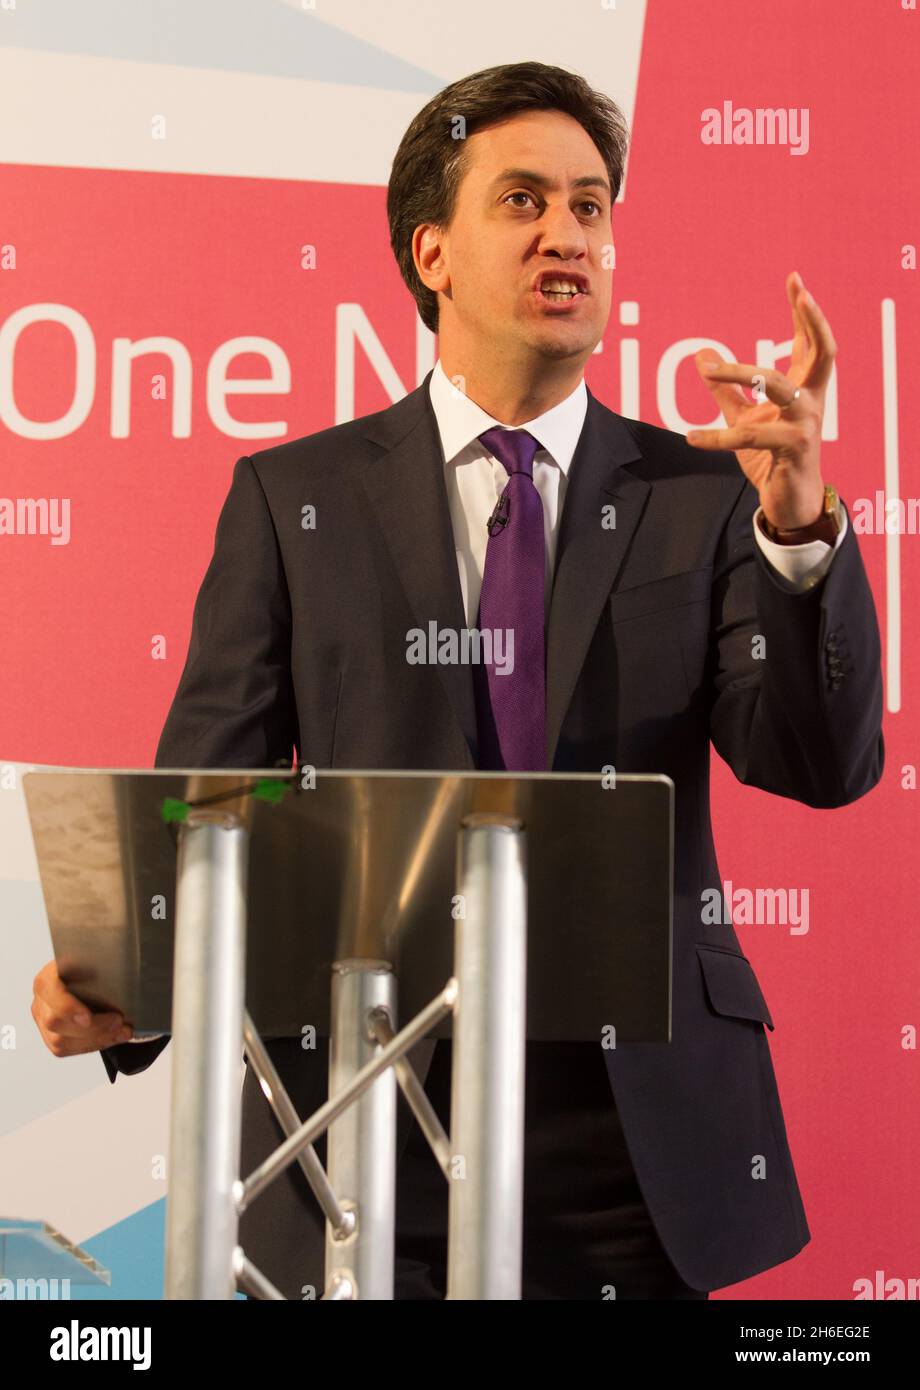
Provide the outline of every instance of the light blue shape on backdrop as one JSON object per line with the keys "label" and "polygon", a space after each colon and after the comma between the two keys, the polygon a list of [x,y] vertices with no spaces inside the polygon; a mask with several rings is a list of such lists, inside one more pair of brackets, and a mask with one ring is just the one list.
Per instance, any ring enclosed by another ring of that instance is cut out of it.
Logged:
{"label": "light blue shape on backdrop", "polygon": [[443,79],[328,24],[306,9],[299,10],[281,0],[81,0],[43,0],[37,5],[23,3],[0,15],[0,46],[314,80],[395,91],[434,93],[444,85]]}
{"label": "light blue shape on backdrop", "polygon": [[[165,1197],[81,1243],[82,1247],[111,1272],[111,1286],[71,1287],[71,1301],[132,1300],[162,1300],[165,1268],[165,1231],[166,1201]],[[245,1301],[243,1294],[235,1294],[237,1301]]]}

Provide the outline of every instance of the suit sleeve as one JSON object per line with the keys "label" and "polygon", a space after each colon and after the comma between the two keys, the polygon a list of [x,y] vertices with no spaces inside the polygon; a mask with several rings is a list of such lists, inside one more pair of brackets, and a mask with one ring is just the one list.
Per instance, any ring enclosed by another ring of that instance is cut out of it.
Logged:
{"label": "suit sleeve", "polygon": [[[242,456],[236,464],[231,485],[218,520],[213,555],[196,599],[186,662],[156,752],[155,767],[244,768],[290,767],[298,732],[290,662],[291,606],[277,539],[266,498],[251,460]],[[169,1041],[168,1035],[140,1043],[126,1043],[102,1050],[101,1058],[112,1083],[119,1072],[135,1074],[149,1067]]]}
{"label": "suit sleeve", "polygon": [[126,1043],[101,1050],[100,1054],[110,1081],[114,1083],[119,1072],[129,1075],[138,1073],[150,1066],[169,1041],[170,1036],[166,1035],[146,1042]]}
{"label": "suit sleeve", "polygon": [[752,519],[759,502],[756,491],[746,479],[720,538],[714,566],[712,604],[713,699],[710,711],[710,736],[716,749],[740,782],[823,809],[854,802],[879,782],[883,768],[881,645],[874,602],[851,521],[825,576],[811,587],[793,592],[774,572],[752,534]]}
{"label": "suit sleeve", "polygon": [[196,600],[187,660],[156,751],[156,767],[234,768],[290,767],[298,734],[291,668],[291,605],[278,542],[268,504],[251,459],[243,457],[237,460],[231,486],[218,520],[213,555]]}

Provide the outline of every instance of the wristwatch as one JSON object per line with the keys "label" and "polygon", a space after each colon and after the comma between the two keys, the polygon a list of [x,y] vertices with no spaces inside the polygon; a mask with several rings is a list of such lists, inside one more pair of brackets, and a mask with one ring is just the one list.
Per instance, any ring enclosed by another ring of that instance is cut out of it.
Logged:
{"label": "wristwatch", "polygon": [[814,540],[821,540],[833,546],[843,525],[842,511],[836,489],[827,483],[824,488],[824,501],[821,515],[815,522],[801,528],[778,528],[770,524],[761,510],[760,526],[766,536],[774,542],[789,544],[802,544]]}

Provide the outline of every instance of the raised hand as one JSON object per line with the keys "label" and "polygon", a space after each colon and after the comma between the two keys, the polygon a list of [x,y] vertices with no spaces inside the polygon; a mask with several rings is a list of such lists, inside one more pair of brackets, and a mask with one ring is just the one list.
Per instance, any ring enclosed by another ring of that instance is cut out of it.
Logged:
{"label": "raised hand", "polygon": [[[826,393],[837,349],[829,324],[795,271],[787,277],[786,290],[793,317],[794,335],[789,374],[757,365],[724,362],[713,348],[702,349],[694,356],[697,368],[716,400],[729,427],[688,431],[687,440],[694,447],[734,451],[743,471],[758,492],[766,521],[785,531],[810,526],[820,518],[825,498],[820,463],[820,445]],[[751,387],[756,394],[753,402],[743,393],[742,384]]]}

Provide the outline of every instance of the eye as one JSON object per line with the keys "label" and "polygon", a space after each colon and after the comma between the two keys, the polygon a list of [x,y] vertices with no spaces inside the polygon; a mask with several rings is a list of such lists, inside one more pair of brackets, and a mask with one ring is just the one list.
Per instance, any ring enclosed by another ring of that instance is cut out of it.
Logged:
{"label": "eye", "polygon": [[[595,221],[603,216],[603,206],[595,200],[587,199],[582,201],[578,206],[582,208],[592,208],[596,211],[590,215]],[[533,202],[533,195],[526,191],[522,190],[518,190],[506,196],[503,201],[507,203],[512,199],[518,198],[529,199]]]}

